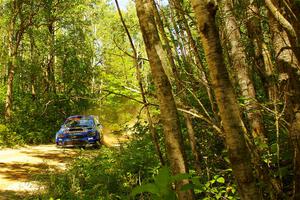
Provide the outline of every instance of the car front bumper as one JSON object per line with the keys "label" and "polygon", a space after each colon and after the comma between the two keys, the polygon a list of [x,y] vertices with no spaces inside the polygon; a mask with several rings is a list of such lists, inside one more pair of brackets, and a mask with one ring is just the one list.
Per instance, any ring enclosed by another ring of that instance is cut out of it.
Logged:
{"label": "car front bumper", "polygon": [[59,146],[67,147],[82,146],[88,147],[89,146],[94,146],[99,145],[99,140],[95,138],[91,137],[86,137],[88,138],[76,139],[60,139],[60,138],[56,140],[56,145]]}

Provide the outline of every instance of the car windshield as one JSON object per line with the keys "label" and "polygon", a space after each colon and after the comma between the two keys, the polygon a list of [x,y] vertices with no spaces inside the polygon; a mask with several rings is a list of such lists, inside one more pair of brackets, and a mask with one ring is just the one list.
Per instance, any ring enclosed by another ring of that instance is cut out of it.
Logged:
{"label": "car windshield", "polygon": [[65,126],[68,127],[92,127],[93,125],[93,121],[91,119],[83,117],[79,118],[71,118],[67,119],[66,123],[65,121]]}

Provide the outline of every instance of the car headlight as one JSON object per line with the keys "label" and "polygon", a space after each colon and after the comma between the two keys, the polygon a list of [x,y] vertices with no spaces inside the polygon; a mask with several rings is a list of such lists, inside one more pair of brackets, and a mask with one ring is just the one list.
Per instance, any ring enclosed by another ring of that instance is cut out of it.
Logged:
{"label": "car headlight", "polygon": [[96,136],[97,133],[94,131],[93,131],[91,132],[90,132],[87,134],[89,138],[90,137]]}

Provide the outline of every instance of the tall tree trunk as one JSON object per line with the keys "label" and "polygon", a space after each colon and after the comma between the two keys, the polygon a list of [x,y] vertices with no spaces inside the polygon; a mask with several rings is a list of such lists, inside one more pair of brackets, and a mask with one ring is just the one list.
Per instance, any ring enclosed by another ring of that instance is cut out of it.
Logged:
{"label": "tall tree trunk", "polygon": [[[15,55],[15,47],[14,49],[15,41],[14,33],[15,31],[15,19],[11,19],[8,29],[8,39],[9,37],[8,43],[9,60],[7,64],[8,66],[8,72],[7,87],[5,105],[5,111],[4,115],[7,122],[8,121],[11,119],[12,112],[13,94],[13,83],[14,77],[15,61],[14,63]],[[14,2],[12,2],[12,6],[13,12],[16,8],[16,3]]]}
{"label": "tall tree trunk", "polygon": [[264,128],[262,121],[262,116],[256,98],[256,94],[253,83],[250,77],[250,70],[247,64],[247,57],[244,45],[242,43],[241,35],[239,29],[236,19],[233,15],[232,11],[233,7],[229,0],[223,0],[221,8],[223,13],[222,13],[224,21],[224,26],[226,34],[226,38],[229,43],[230,47],[230,55],[232,63],[239,87],[241,96],[243,97],[244,101],[247,118],[248,118],[251,131],[253,138],[260,138],[261,142],[265,141],[265,137]]}
{"label": "tall tree trunk", "polygon": [[276,64],[279,72],[280,82],[280,86],[286,94],[287,102],[287,109],[286,114],[289,121],[291,125],[289,131],[290,137],[292,141],[294,148],[294,188],[293,193],[294,199],[300,199],[300,134],[300,94],[299,87],[300,89],[299,73],[300,65],[297,57],[293,49],[290,48],[292,45],[286,31],[278,22],[274,17],[270,16],[270,26],[272,33],[273,45],[276,57]]}
{"label": "tall tree trunk", "polygon": [[[182,143],[181,133],[179,125],[179,121],[175,103],[172,92],[170,83],[165,73],[163,68],[162,63],[158,54],[158,48],[162,48],[156,27],[154,19],[153,12],[151,4],[151,0],[136,0],[136,8],[142,33],[146,48],[146,50],[150,63],[151,70],[156,88],[157,97],[158,99],[161,113],[161,117],[164,129],[165,143],[166,143],[167,153],[171,166],[171,170],[173,174],[187,173],[188,172],[186,164],[185,159]],[[181,187],[189,182],[188,180],[182,180],[177,182],[176,183],[176,191],[180,200],[185,200],[194,199],[192,191],[182,191]]]}
{"label": "tall tree trunk", "polygon": [[[293,195],[293,199],[298,200],[300,199],[300,133],[300,105],[299,102],[296,106],[293,119],[292,120],[290,131],[291,138],[293,142],[294,148],[294,178]],[[298,100],[300,97],[300,96],[298,96]]]}
{"label": "tall tree trunk", "polygon": [[8,38],[9,38],[8,42],[9,42],[8,46],[9,50],[8,73],[7,87],[5,105],[5,110],[4,117],[5,115],[5,120],[8,121],[10,120],[12,115],[13,97],[13,86],[15,69],[17,53],[22,34],[23,30],[21,28],[17,32],[16,28],[16,24],[17,16],[19,13],[21,9],[21,4],[20,4],[16,1],[12,1],[11,4],[11,12],[16,14],[11,18],[8,29]]}
{"label": "tall tree trunk", "polygon": [[48,86],[47,84],[48,92],[54,92],[52,93],[56,94],[55,73],[55,24],[54,20],[50,18],[48,24],[49,38],[49,49],[47,66],[47,80]]}
{"label": "tall tree trunk", "polygon": [[178,20],[182,23],[182,27],[184,31],[185,30],[187,37],[188,42],[191,50],[191,54],[193,54],[188,56],[192,56],[197,68],[199,69],[200,73],[200,75],[201,83],[205,86],[207,93],[211,106],[212,111],[216,114],[214,115],[217,116],[217,111],[213,95],[211,89],[211,84],[209,81],[208,76],[203,65],[196,43],[194,39],[186,18],[184,12],[182,2],[177,0],[171,0],[177,14]]}
{"label": "tall tree trunk", "polygon": [[129,31],[123,18],[119,5],[118,0],[115,0],[115,1],[121,21],[125,30],[131,46],[133,53],[133,61],[136,68],[136,75],[140,90],[143,102],[146,112],[147,119],[153,143],[155,147],[156,152],[161,164],[161,165],[165,165],[165,162],[161,150],[159,142],[159,137],[153,123],[149,109],[148,103],[144,89],[140,70],[141,66],[140,67],[141,62],[139,59],[138,54]]}
{"label": "tall tree trunk", "polygon": [[195,170],[199,176],[200,174],[201,176],[201,157],[198,147],[197,149],[197,144],[195,134],[192,118],[188,114],[184,114],[184,117],[186,121],[186,124],[189,141],[191,148],[191,149],[194,159],[193,163],[194,163]]}
{"label": "tall tree trunk", "polygon": [[161,36],[162,36],[163,41],[165,46],[166,46],[165,48],[167,55],[168,60],[171,67],[174,78],[178,80],[179,79],[179,75],[178,74],[177,69],[174,58],[170,43],[169,42],[169,38],[168,40],[167,35],[164,29],[164,25],[163,21],[160,16],[156,5],[155,0],[152,0],[152,10],[153,8],[156,23]]}
{"label": "tall tree trunk", "polygon": [[287,33],[280,25],[272,15],[269,16],[270,22],[269,20],[270,27],[272,34],[273,47],[275,52],[275,56],[276,61],[287,63],[293,68],[297,70],[299,70],[300,69],[299,64],[299,62],[292,48],[291,47],[291,43]]}
{"label": "tall tree trunk", "polygon": [[291,0],[289,1],[285,1],[289,7],[289,11],[287,15],[287,17],[290,22],[294,28],[295,29],[298,41],[298,43],[294,42],[293,43],[293,49],[299,61],[300,59],[300,47],[299,43],[300,35],[300,22],[299,24],[300,16],[300,10],[299,1],[295,0]]}
{"label": "tall tree trunk", "polygon": [[[34,66],[36,65],[35,47],[35,42],[33,32],[32,30],[29,31],[30,45],[30,59]],[[35,86],[36,78],[35,73],[32,72],[35,70],[35,66],[34,69],[32,69],[30,77],[31,80],[30,81],[31,89],[30,87],[31,91],[32,99],[34,102],[36,99],[36,90]]]}
{"label": "tall tree trunk", "polygon": [[247,19],[246,24],[249,38],[254,48],[255,55],[253,56],[254,60],[253,62],[256,63],[257,68],[263,83],[265,91],[268,97],[271,101],[274,100],[276,88],[273,83],[272,78],[274,75],[274,66],[272,62],[272,58],[270,50],[264,40],[264,32],[261,27],[261,18],[260,11],[256,2],[249,2],[247,9]]}
{"label": "tall tree trunk", "polygon": [[200,0],[192,0],[191,3],[196,15],[197,23],[200,34],[200,36],[209,68],[211,73],[212,86],[214,90],[222,121],[226,136],[226,144],[235,179],[236,179],[241,199],[247,199],[251,200],[256,199],[262,199],[256,187],[256,183],[253,174],[250,159],[250,154],[247,148],[244,136],[244,131],[238,104],[224,63],[221,45],[215,21],[216,9],[212,2],[206,3]]}
{"label": "tall tree trunk", "polygon": [[[173,54],[171,48],[171,44],[170,46],[169,41],[163,27],[163,23],[159,15],[159,13],[154,0],[152,0],[152,4],[153,8],[158,29],[160,32],[164,41],[165,49],[167,53],[167,57],[171,66],[172,66],[174,76],[175,80],[176,87],[178,91],[182,91],[183,87],[181,82],[178,76]],[[183,114],[184,118],[186,122],[188,136],[190,143],[191,148],[194,158],[194,163],[195,169],[198,174],[200,174],[201,170],[200,159],[200,152],[198,151],[196,142],[194,129],[191,117],[187,114]],[[177,102],[179,101],[184,104],[187,103],[186,100],[186,92],[182,92],[179,96],[179,100]]]}
{"label": "tall tree trunk", "polygon": [[13,83],[14,79],[15,61],[15,56],[11,53],[12,49],[10,47],[10,56],[8,64],[8,73],[7,88],[5,104],[5,117],[6,121],[9,121],[11,119],[12,113],[13,95]]}
{"label": "tall tree trunk", "polygon": [[13,86],[17,57],[20,44],[26,29],[30,26],[32,25],[33,21],[34,12],[38,12],[36,10],[32,10],[32,14],[31,12],[30,15],[26,16],[22,13],[23,1],[18,1],[14,0],[10,2],[11,11],[12,15],[9,23],[8,32],[8,43],[9,52],[8,71],[7,90],[5,104],[5,110],[4,114],[6,121],[10,120],[12,115],[13,99],[13,90],[14,84]]}
{"label": "tall tree trunk", "polygon": [[296,39],[297,37],[297,36],[296,32],[294,28],[290,23],[281,13],[279,9],[276,5],[279,1],[278,0],[274,0],[275,3],[274,4],[272,0],[265,0],[266,7],[267,7],[272,14],[273,16],[287,32],[290,36]]}

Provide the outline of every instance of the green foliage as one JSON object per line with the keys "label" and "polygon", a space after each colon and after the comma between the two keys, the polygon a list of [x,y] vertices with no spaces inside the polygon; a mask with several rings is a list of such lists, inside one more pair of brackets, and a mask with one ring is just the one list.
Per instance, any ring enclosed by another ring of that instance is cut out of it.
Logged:
{"label": "green foliage", "polygon": [[50,175],[50,181],[48,187],[48,194],[43,195],[43,199],[47,199],[48,197],[64,199],[110,199],[121,199],[126,193],[128,188],[121,182],[125,181],[120,172],[121,168],[120,170],[116,165],[116,161],[114,157],[115,151],[106,148],[102,148],[98,155],[94,155],[91,157],[79,157],[66,172],[62,174],[58,174],[54,173]]}
{"label": "green foliage", "polygon": [[[140,103],[141,96],[136,78],[136,71],[132,56],[133,52],[112,0],[50,0],[38,1],[15,1],[21,8],[15,9],[11,1],[0,1],[0,80],[0,111],[4,114],[9,64],[15,63],[13,87],[13,117],[8,123],[4,123],[4,116],[0,117],[0,146],[7,146],[53,142],[54,135],[66,117],[75,114],[92,114],[99,115],[101,122],[111,130],[122,130],[136,121],[133,116],[141,114],[139,120],[143,121],[143,109]],[[116,150],[103,148],[99,155],[78,158],[64,173],[51,173],[48,187],[49,191],[43,198],[64,199],[126,199],[133,187],[133,196],[139,196],[144,199],[177,199],[171,187],[175,180],[183,177],[191,179],[191,184],[186,185],[183,189],[194,189],[198,199],[239,199],[228,167],[229,161],[226,153],[223,139],[207,122],[193,117],[193,126],[200,155],[203,159],[201,173],[196,176],[193,164],[194,160],[189,143],[185,119],[181,115],[180,122],[184,138],[184,149],[186,153],[191,175],[171,176],[166,167],[158,170],[159,166],[146,123],[136,123],[131,135],[132,141]],[[260,104],[268,142],[254,141],[254,146],[263,151],[259,153],[262,165],[266,165],[271,177],[277,179],[283,186],[283,191],[292,191],[293,169],[293,151],[287,128],[290,124],[288,111],[290,106],[284,98],[291,98],[280,89],[279,73],[276,68],[271,76],[263,73],[263,60],[259,57],[250,58],[256,52],[248,34],[246,24],[248,1],[235,1],[233,13],[236,18],[242,34],[241,45],[245,46],[249,67],[255,88],[257,100]],[[184,26],[169,5],[162,3],[160,10],[165,12],[164,20],[166,33],[173,51],[179,77],[170,77],[174,96],[181,99],[181,104],[190,111],[201,114],[209,121],[222,129],[222,122],[219,118],[219,114],[214,104],[214,96],[207,95],[206,84],[194,61],[195,56],[187,38],[181,38],[181,34],[186,35],[186,30],[178,30]],[[129,6],[128,10],[122,12],[136,48],[141,59],[142,80],[149,103],[155,104],[155,88],[152,81],[134,6]],[[190,5],[190,1],[184,0],[182,7],[202,61],[205,74],[209,74],[208,66],[195,24],[194,13]],[[260,24],[264,33],[261,40],[267,44],[268,49],[272,49],[268,17],[263,15],[255,21]],[[234,80],[234,66],[231,65],[230,52],[223,51],[225,59],[232,82],[237,93],[241,92]],[[278,87],[276,102],[268,102],[273,99],[268,96],[268,88]],[[239,105],[243,111],[251,99],[240,97]],[[150,106],[153,121],[159,121],[158,117],[159,109]],[[282,112],[279,122],[279,131],[274,124],[274,115]],[[245,113],[243,117],[246,128],[250,130]],[[10,55],[11,47],[18,49],[14,56]],[[262,183],[258,183],[262,192],[267,187]],[[157,125],[157,132],[162,136],[162,127]],[[263,1],[258,1],[262,12],[264,12]],[[255,59],[261,60],[260,66],[256,65]],[[164,143],[161,136],[160,142],[163,151]],[[219,22],[225,17],[219,13]],[[279,111],[274,112],[275,103]],[[21,40],[19,44],[15,43],[17,38]],[[289,89],[282,85],[285,92]],[[24,30],[23,35],[16,35]],[[294,1],[299,6],[299,0]],[[172,20],[168,16],[175,16]]]}
{"label": "green foliage", "polygon": [[152,183],[147,183],[137,187],[132,190],[131,196],[134,197],[139,194],[145,193],[149,193],[152,195],[148,198],[150,199],[157,200],[163,199],[168,200],[175,200],[177,199],[176,194],[173,189],[172,191],[171,185],[175,180],[175,179],[179,180],[187,177],[180,177],[182,178],[171,176],[170,173],[169,168],[166,166],[159,169],[158,173],[154,178],[154,182]]}
{"label": "green foliage", "polygon": [[[140,94],[136,78],[136,69],[133,62],[133,58],[127,55],[133,55],[132,49],[129,42],[123,26],[120,22],[120,18],[115,9],[114,2],[112,1],[99,1],[97,2],[98,12],[94,13],[97,20],[94,27],[95,47],[96,52],[95,57],[97,67],[99,75],[95,83],[97,88],[96,91],[100,93],[100,99],[98,102],[99,106],[97,110],[100,119],[104,124],[113,130],[117,130],[122,128],[128,123],[133,124],[131,119],[139,113],[140,103],[135,102],[133,99],[141,100],[141,94]],[[140,56],[144,57],[143,43],[139,28],[134,6],[132,6],[128,11],[122,10],[122,13],[133,40]],[[144,77],[146,77],[148,73],[148,62],[144,63],[142,72]],[[144,83],[145,87],[149,83]]]}
{"label": "green foliage", "polygon": [[12,131],[6,126],[2,124],[0,124],[0,146],[13,147],[11,146],[18,145],[23,145],[24,143],[24,141],[21,136],[17,134],[18,133]]}
{"label": "green foliage", "polygon": [[[56,173],[51,172],[49,178],[41,177],[41,181],[45,181],[47,185],[47,194],[42,195],[38,198],[46,199],[53,198],[82,200],[99,199],[107,200],[110,199],[126,199],[129,195],[131,190],[141,181],[143,182],[149,180],[157,170],[159,164],[152,144],[151,143],[149,135],[145,134],[147,130],[144,126],[138,125],[135,130],[134,136],[138,130],[141,134],[133,137],[132,141],[119,149],[115,149],[103,147],[98,151],[83,151],[81,156],[72,163],[64,173]],[[165,178],[161,177],[159,182]]]}
{"label": "green foliage", "polygon": [[[22,7],[19,14],[14,20],[17,20],[12,33],[18,33],[21,18],[26,21],[31,16],[31,24],[21,28],[26,28],[21,39],[22,46],[18,47],[18,50],[23,53],[15,57],[15,71],[13,92],[13,116],[7,126],[27,143],[34,144],[52,142],[55,134],[66,117],[73,114],[85,114],[85,112],[90,106],[94,105],[92,100],[95,96],[92,90],[92,81],[97,75],[96,67],[94,66],[93,59],[95,49],[94,45],[93,31],[91,22],[92,18],[85,17],[96,12],[96,8],[90,6],[91,1],[60,1],[53,0],[49,1],[34,1],[29,6],[28,2],[19,2]],[[5,12],[0,14],[4,16],[0,22],[0,35],[3,39],[0,43],[0,65],[6,67],[11,58],[7,49],[11,45],[15,43],[9,44],[6,31],[12,18],[12,9],[11,4],[6,2],[1,2],[1,6],[6,7]],[[2,81],[0,85],[0,108],[4,113],[4,106],[6,95],[7,74],[3,69],[0,75]]]}
{"label": "green foliage", "polygon": [[205,183],[204,184],[199,181],[201,177],[192,177],[192,184],[186,186],[186,188],[190,188],[194,189],[197,196],[201,196],[201,199],[209,200],[212,199],[239,199],[237,192],[236,185],[226,181],[225,177],[223,177],[219,175],[215,175],[212,179]]}
{"label": "green foliage", "polygon": [[[237,192],[236,185],[226,181],[224,177],[219,175],[215,175],[212,180],[210,180],[205,183],[200,182],[201,177],[197,176],[192,176],[189,174],[181,174],[174,176],[171,175],[168,167],[165,166],[158,170],[157,175],[153,179],[153,183],[146,183],[133,189],[131,195],[133,197],[139,195],[145,199],[145,196],[150,199],[156,199],[175,200],[177,199],[175,191],[174,191],[171,186],[176,181],[184,179],[188,179],[192,182],[183,186],[180,190],[184,190],[193,189],[197,197],[199,198],[208,200],[213,199],[230,199],[232,200],[239,199]],[[228,172],[232,170],[227,170]],[[146,194],[149,194],[148,197]]]}

